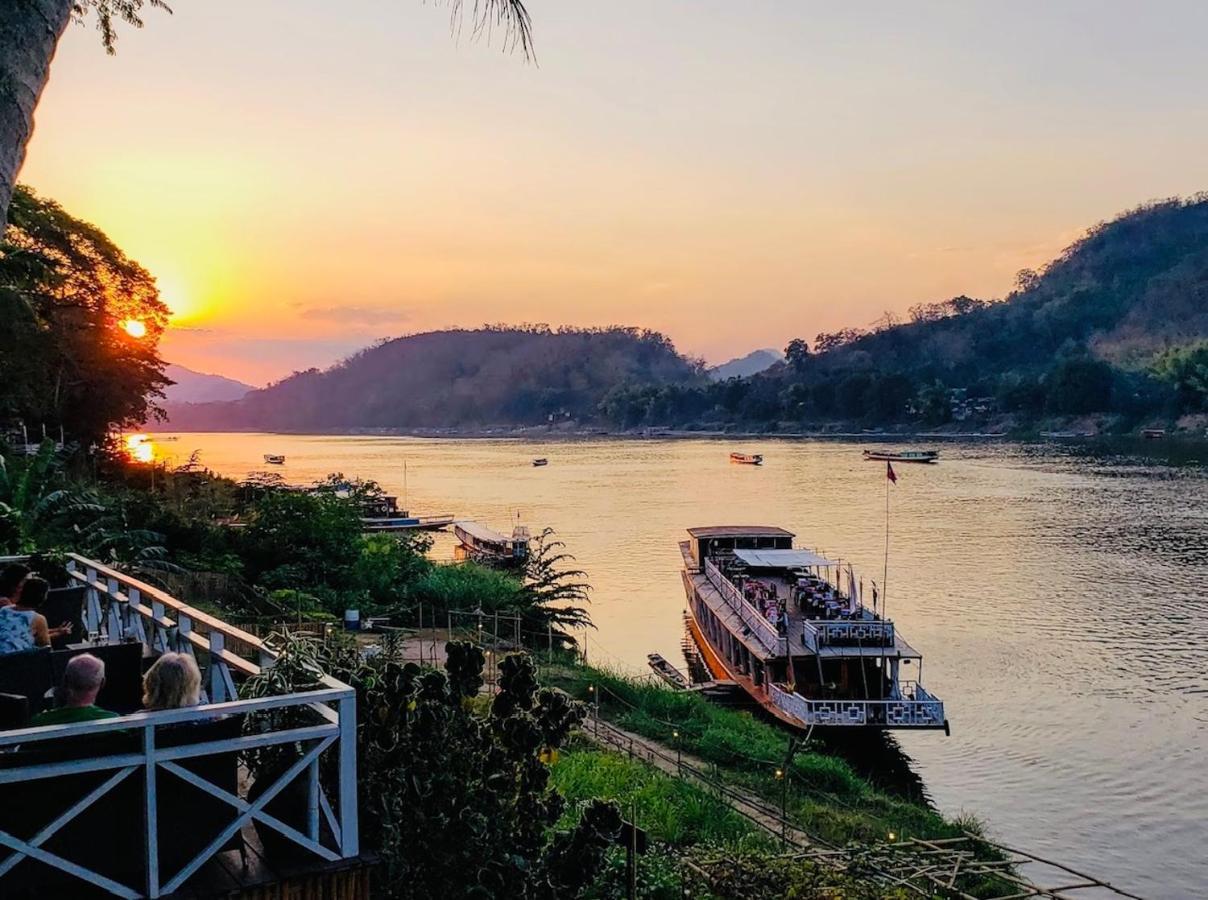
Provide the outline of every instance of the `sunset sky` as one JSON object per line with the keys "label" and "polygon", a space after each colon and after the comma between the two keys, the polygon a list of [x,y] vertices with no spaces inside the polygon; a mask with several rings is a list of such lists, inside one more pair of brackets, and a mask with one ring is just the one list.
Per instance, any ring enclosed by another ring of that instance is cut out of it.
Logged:
{"label": "sunset sky", "polygon": [[888,311],[959,294],[1002,296],[1021,267],[1041,265],[1090,225],[1145,200],[1208,188],[1206,4],[892,2],[848,4],[778,0],[531,0],[537,64],[489,43],[451,36],[448,9],[414,0],[173,0],[174,16],[148,10],[145,30],[122,29],[117,58],[106,57],[92,24],[70,27],[57,56],[21,180],[98,225],[155,274],[175,317],[162,349],[170,361],[259,383],[314,365],[323,366],[377,338],[447,326],[503,322],[643,325],[667,332],[681,350],[715,361],[845,325],[866,325]]}

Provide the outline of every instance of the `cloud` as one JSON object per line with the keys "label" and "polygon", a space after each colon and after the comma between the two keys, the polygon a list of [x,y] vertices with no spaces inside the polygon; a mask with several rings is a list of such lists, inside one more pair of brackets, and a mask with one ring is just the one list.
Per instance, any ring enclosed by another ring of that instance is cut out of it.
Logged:
{"label": "cloud", "polygon": [[371,326],[400,323],[409,320],[409,314],[404,311],[362,306],[328,306],[324,307],[301,307],[298,316],[304,319],[328,322],[335,322],[348,325]]}

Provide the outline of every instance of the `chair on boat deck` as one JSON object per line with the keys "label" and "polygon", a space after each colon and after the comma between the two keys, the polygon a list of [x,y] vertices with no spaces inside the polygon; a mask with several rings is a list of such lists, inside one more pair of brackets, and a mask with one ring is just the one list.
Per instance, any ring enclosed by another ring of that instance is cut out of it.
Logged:
{"label": "chair on boat deck", "polygon": [[46,695],[55,682],[53,673],[50,648],[40,647],[15,653],[0,655],[0,692],[26,698],[28,706],[28,715],[34,716],[46,707]]}

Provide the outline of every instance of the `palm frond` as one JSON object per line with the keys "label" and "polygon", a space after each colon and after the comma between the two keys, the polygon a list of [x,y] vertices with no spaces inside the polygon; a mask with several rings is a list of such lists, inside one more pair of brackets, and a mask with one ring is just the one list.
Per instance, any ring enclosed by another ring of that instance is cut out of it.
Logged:
{"label": "palm frond", "polygon": [[460,35],[463,21],[468,17],[471,27],[470,32],[473,39],[484,39],[489,42],[496,33],[501,35],[504,51],[520,50],[526,60],[534,59],[531,17],[522,0],[472,0],[472,5],[466,0],[448,0],[452,16],[452,26],[455,34]]}

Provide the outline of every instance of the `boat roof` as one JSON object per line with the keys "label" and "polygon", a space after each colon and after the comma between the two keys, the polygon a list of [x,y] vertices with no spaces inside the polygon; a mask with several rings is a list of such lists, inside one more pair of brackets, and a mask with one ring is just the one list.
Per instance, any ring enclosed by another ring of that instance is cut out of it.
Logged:
{"label": "boat roof", "polygon": [[729,526],[708,526],[689,528],[688,533],[694,538],[741,537],[755,536],[794,537],[793,533],[775,526],[739,525]]}
{"label": "boat roof", "polygon": [[734,556],[748,566],[759,568],[768,568],[825,567],[838,565],[837,563],[808,550],[800,549],[765,549],[755,550],[739,549],[734,551]]}
{"label": "boat roof", "polygon": [[462,530],[477,540],[494,543],[505,543],[510,540],[507,536],[476,522],[467,520],[462,520],[454,523],[456,527]]}

